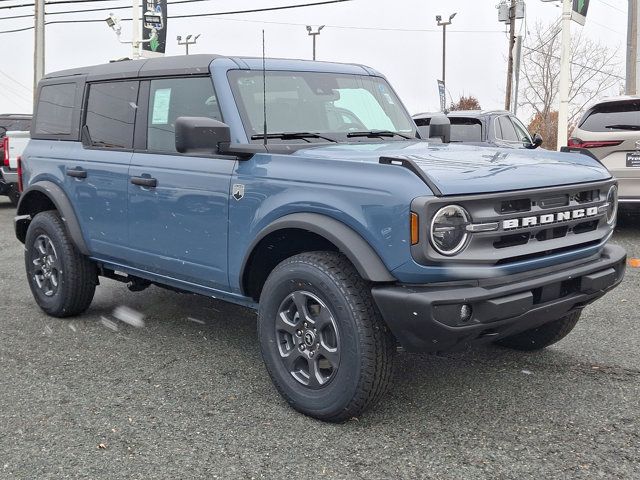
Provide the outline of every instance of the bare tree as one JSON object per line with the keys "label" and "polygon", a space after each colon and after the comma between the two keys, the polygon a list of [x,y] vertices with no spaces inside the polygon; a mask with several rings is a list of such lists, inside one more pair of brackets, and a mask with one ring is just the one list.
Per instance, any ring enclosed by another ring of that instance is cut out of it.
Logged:
{"label": "bare tree", "polygon": [[[545,137],[551,138],[554,134],[550,135],[553,124],[551,112],[557,109],[559,84],[561,39],[559,22],[550,25],[537,23],[531,31],[523,49],[519,106],[530,109],[545,131],[539,132]],[[571,50],[570,88],[569,103],[569,126],[574,125],[586,105],[593,100],[619,86],[623,79],[620,64],[616,57],[616,51],[601,43],[585,37],[579,30],[573,35]]]}

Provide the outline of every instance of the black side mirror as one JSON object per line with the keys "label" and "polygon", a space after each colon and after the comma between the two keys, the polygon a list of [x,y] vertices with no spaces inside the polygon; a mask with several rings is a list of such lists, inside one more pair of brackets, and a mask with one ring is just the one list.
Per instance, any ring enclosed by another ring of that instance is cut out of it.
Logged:
{"label": "black side mirror", "polygon": [[177,117],[175,125],[175,142],[176,150],[180,153],[196,154],[198,153],[207,154],[218,153],[220,143],[229,144],[231,140],[230,127],[224,123],[207,117]]}
{"label": "black side mirror", "polygon": [[449,143],[451,135],[451,124],[449,119],[444,115],[436,115],[431,118],[429,126],[429,140],[435,139],[439,139],[443,143]]}
{"label": "black side mirror", "polygon": [[533,136],[531,145],[529,148],[533,149],[537,148],[542,145],[543,141],[543,138],[537,133],[536,132]]}

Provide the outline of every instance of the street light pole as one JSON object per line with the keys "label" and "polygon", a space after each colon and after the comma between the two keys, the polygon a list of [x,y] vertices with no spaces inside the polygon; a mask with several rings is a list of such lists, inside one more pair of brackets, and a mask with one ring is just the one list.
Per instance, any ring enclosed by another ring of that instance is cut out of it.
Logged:
{"label": "street light pole", "polygon": [[312,26],[307,25],[306,27],[308,34],[308,35],[312,36],[313,44],[313,57],[312,57],[315,62],[316,59],[316,38],[321,32],[321,31],[324,27],[324,25],[320,26],[314,31],[312,27]]}
{"label": "street light pole", "polygon": [[443,35],[443,39],[442,43],[443,47],[442,54],[442,83],[446,86],[446,79],[445,81],[446,73],[446,26],[452,24],[452,19],[456,16],[457,12],[452,14],[451,14],[448,21],[442,21],[442,17],[439,15],[436,16],[437,25],[442,27]]}
{"label": "street light pole", "polygon": [[197,34],[194,38],[192,34],[187,35],[187,36],[183,42],[182,40],[182,36],[177,36],[177,41],[178,45],[184,45],[186,49],[186,55],[189,55],[189,46],[191,45],[195,45],[197,41],[197,40],[201,34]]}

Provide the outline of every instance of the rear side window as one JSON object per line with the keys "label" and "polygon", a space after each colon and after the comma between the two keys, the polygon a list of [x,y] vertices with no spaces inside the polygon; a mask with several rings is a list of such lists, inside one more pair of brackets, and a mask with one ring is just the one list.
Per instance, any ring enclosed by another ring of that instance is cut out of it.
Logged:
{"label": "rear side window", "polygon": [[206,117],[221,121],[222,117],[210,77],[193,77],[189,78],[182,78],[151,80],[150,85],[150,94],[147,127],[147,150],[172,153],[176,152],[175,145],[175,122],[177,118],[182,116],[199,117]]}
{"label": "rear side window", "polygon": [[37,112],[35,122],[35,134],[48,136],[53,135],[58,135],[67,136],[72,134],[73,128],[73,117],[76,94],[76,83],[64,83],[55,85],[46,85],[41,88],[37,106]]}
{"label": "rear side window", "polygon": [[593,108],[579,126],[579,128],[587,131],[600,132],[622,130],[633,130],[640,129],[640,102],[626,102],[622,103],[616,103],[604,104]]}
{"label": "rear side window", "polygon": [[137,107],[138,81],[122,81],[91,84],[89,88],[85,124],[88,129],[92,145],[96,147],[106,148],[129,149],[133,148],[133,140],[135,117]]}

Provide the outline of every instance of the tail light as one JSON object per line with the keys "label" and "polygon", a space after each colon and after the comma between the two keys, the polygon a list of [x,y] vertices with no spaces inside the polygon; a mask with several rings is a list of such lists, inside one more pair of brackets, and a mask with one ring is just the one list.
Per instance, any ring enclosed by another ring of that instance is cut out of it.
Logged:
{"label": "tail light", "polygon": [[10,166],[9,159],[9,139],[6,135],[3,139],[2,143],[3,147],[3,162],[4,166],[8,167]]}
{"label": "tail light", "polygon": [[617,140],[595,141],[584,141],[575,137],[573,137],[568,140],[568,146],[574,148],[585,148],[583,149],[617,146],[623,143],[623,140]]}
{"label": "tail light", "polygon": [[21,156],[17,156],[17,165],[18,185],[18,191],[21,192],[23,191],[23,175],[22,164],[22,160]]}

